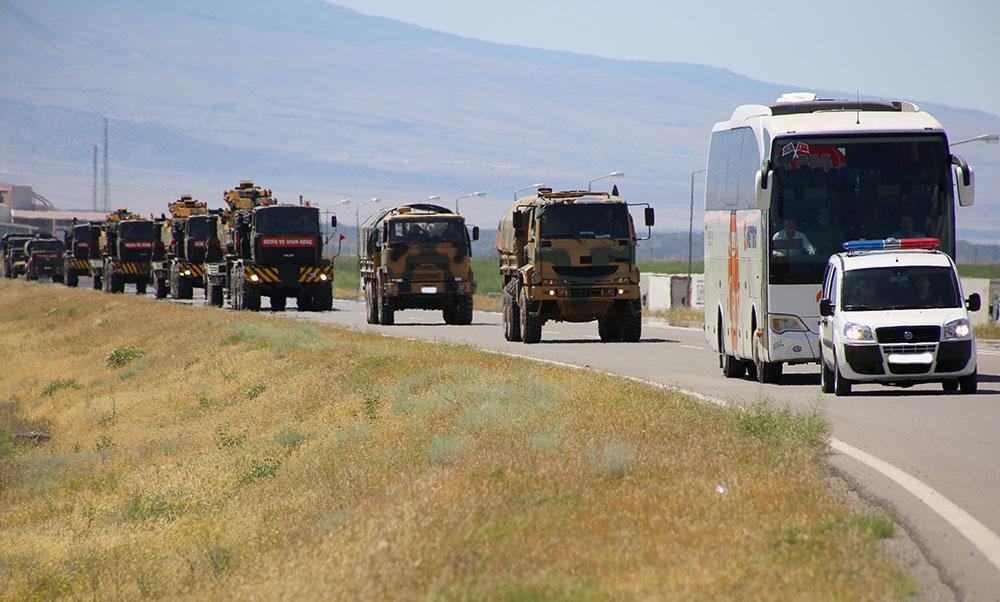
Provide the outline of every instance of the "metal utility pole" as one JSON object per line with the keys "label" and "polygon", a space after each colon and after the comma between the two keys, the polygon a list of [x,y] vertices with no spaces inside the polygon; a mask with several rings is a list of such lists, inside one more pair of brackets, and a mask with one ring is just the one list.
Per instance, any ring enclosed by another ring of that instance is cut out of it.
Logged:
{"label": "metal utility pole", "polygon": [[109,157],[109,128],[108,119],[104,117],[103,160],[103,208],[104,212],[111,212],[110,194]]}
{"label": "metal utility pole", "polygon": [[93,170],[92,205],[92,211],[97,212],[98,210],[98,199],[97,201],[98,193],[98,145],[93,145],[93,163],[92,161]]}

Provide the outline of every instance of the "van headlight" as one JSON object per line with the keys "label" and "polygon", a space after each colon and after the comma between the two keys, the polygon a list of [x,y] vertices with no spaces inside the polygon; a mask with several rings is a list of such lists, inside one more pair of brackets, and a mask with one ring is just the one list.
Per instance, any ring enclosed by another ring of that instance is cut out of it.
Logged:
{"label": "van headlight", "polygon": [[790,315],[772,314],[769,319],[771,331],[777,334],[782,334],[785,332],[804,332],[809,330],[798,316]]}
{"label": "van headlight", "polygon": [[844,335],[847,340],[852,342],[873,341],[874,339],[872,331],[870,327],[861,324],[853,323],[847,323],[844,328]]}
{"label": "van headlight", "polygon": [[944,328],[943,335],[943,339],[959,339],[968,337],[971,333],[971,329],[969,321],[964,318],[952,321],[946,324]]}

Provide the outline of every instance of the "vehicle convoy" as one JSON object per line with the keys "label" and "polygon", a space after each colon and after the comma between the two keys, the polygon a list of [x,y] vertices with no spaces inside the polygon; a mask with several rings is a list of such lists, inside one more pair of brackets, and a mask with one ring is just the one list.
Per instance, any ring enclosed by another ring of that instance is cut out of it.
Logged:
{"label": "vehicle convoy", "polygon": [[[154,253],[151,276],[156,298],[164,298],[169,294],[175,299],[192,299],[193,288],[205,288],[204,265],[208,252],[210,218],[207,204],[186,194],[168,206],[170,217],[158,221],[158,252]],[[213,261],[218,262],[222,260],[220,247],[216,246]]]}
{"label": "vehicle convoy", "polygon": [[367,323],[393,325],[396,311],[408,309],[441,310],[446,324],[467,325],[472,323],[474,294],[476,286],[471,265],[471,241],[479,239],[478,227],[473,228],[471,239],[463,216],[443,207],[430,204],[409,204],[377,211],[362,224],[360,234],[362,243],[359,255],[359,272],[365,296]]}
{"label": "vehicle convoy", "polygon": [[116,212],[109,214],[101,232],[101,257],[90,260],[93,288],[112,293],[123,293],[126,283],[135,284],[137,295],[145,294],[150,275],[151,262],[155,245],[153,220],[143,218],[124,209],[118,209]]}
{"label": "vehicle convoy", "polygon": [[27,261],[27,255],[25,249],[25,244],[34,236],[30,234],[12,233],[8,233],[2,237],[3,269],[3,274],[5,278],[11,279],[15,278],[19,275],[25,273]]}
{"label": "vehicle convoy", "polygon": [[955,264],[947,254],[932,249],[940,243],[936,238],[850,241],[844,244],[845,252],[831,256],[826,266],[820,303],[820,343],[821,387],[823,392],[843,396],[851,394],[853,384],[869,382],[908,387],[921,382],[941,382],[945,391],[977,392],[976,344],[968,311],[978,311],[982,305],[979,295],[974,293],[964,300]]}
{"label": "vehicle convoy", "polygon": [[43,277],[47,277],[57,284],[63,282],[64,276],[63,267],[64,243],[48,234],[38,234],[25,243],[25,255],[27,260],[25,266],[25,275],[27,280],[38,280]]}
{"label": "vehicle convoy", "polygon": [[[554,192],[547,188],[539,188],[536,195],[520,199],[508,210],[499,223],[496,244],[503,287],[503,314],[504,336],[508,341],[539,342],[545,321],[587,322],[597,320],[601,341],[637,341],[641,338],[642,322],[639,272],[636,260],[637,239],[628,204],[616,193],[577,191]],[[645,225],[650,229],[654,223],[653,209],[645,203]]]}
{"label": "vehicle convoy", "polygon": [[[257,311],[261,309],[261,296],[269,296],[272,312],[285,310],[287,297],[295,297],[299,311],[326,311],[332,309],[333,264],[323,257],[324,242],[320,228],[320,209],[310,206],[277,204],[270,190],[264,189],[249,181],[241,181],[238,187],[223,193],[228,210],[222,215],[208,215],[207,260],[205,264],[206,295],[211,305],[221,307],[228,291],[233,309]],[[330,218],[332,227],[336,228],[336,216]],[[226,251],[222,254],[223,241]]]}
{"label": "vehicle convoy", "polygon": [[747,374],[766,384],[779,382],[785,364],[818,363],[820,358],[818,300],[828,259],[848,240],[933,237],[939,239],[942,253],[955,259],[955,189],[959,205],[970,206],[974,203],[973,170],[960,158],[951,154],[946,133],[938,121],[909,102],[823,100],[810,93],[786,94],[770,105],[739,106],[728,120],[715,124],[712,131],[705,185],[705,334],[710,347],[718,353],[724,376],[735,378]]}
{"label": "vehicle convoy", "polygon": [[75,221],[65,233],[65,256],[63,264],[66,286],[77,287],[81,276],[90,276],[90,262],[101,258],[101,247],[100,240],[102,229],[99,223],[90,223],[80,224]]}

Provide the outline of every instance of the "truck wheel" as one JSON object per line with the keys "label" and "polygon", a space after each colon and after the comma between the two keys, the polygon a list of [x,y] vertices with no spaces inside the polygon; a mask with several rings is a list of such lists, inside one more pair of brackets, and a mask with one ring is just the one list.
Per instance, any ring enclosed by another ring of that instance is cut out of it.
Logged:
{"label": "truck wheel", "polygon": [[598,333],[602,342],[615,342],[621,340],[621,329],[616,316],[610,314],[605,316],[598,318]]}
{"label": "truck wheel", "polygon": [[834,375],[834,381],[833,386],[835,395],[839,397],[851,395],[852,389],[852,382],[849,380],[843,377],[839,369],[839,365],[835,360],[833,369]]}
{"label": "truck wheel", "polygon": [[244,286],[242,296],[242,305],[243,309],[251,311],[259,311],[261,308],[261,296],[259,290],[251,286]]}
{"label": "truck wheel", "polygon": [[317,306],[316,311],[333,311],[333,282],[328,282],[321,285],[314,298]]}
{"label": "truck wheel", "polygon": [[68,271],[66,274],[65,282],[68,287],[77,287],[79,283],[79,278],[77,274],[72,271]]}
{"label": "truck wheel", "polygon": [[520,315],[520,329],[522,342],[529,344],[533,344],[537,343],[541,340],[542,330],[542,321],[540,317],[531,316],[528,310],[528,304],[525,293],[522,289],[519,311]]}
{"label": "truck wheel", "polygon": [[276,312],[285,311],[286,305],[286,297],[282,295],[274,295],[270,297],[270,308],[272,312]]}
{"label": "truck wheel", "polygon": [[975,394],[978,389],[978,375],[976,370],[970,375],[959,379],[959,384],[962,394]]}
{"label": "truck wheel", "polygon": [[[147,291],[147,283],[145,279],[139,280],[136,284],[136,295],[145,295]],[[123,288],[124,290],[124,283]]]}
{"label": "truck wheel", "polygon": [[297,308],[299,312],[313,311],[313,296],[311,292],[307,290],[300,293],[297,297]]}
{"label": "truck wheel", "polygon": [[177,298],[179,299],[188,300],[193,299],[193,284],[187,279],[178,278],[177,283]]}
{"label": "truck wheel", "polygon": [[461,296],[456,299],[455,322],[458,325],[471,325],[473,321],[473,296]]}
{"label": "truck wheel", "polygon": [[624,342],[640,342],[642,335],[642,314],[641,310],[629,312],[624,316],[620,327],[621,337]]}
{"label": "truck wheel", "polygon": [[166,278],[156,277],[154,283],[155,281],[154,291],[154,295],[156,299],[164,299],[168,294],[168,290]]}
{"label": "truck wheel", "polygon": [[61,274],[54,274],[52,278],[53,283],[58,283],[60,284],[64,282],[64,276]]}
{"label": "truck wheel", "polygon": [[215,285],[208,283],[206,286],[206,295],[209,305],[216,307],[223,307],[223,290],[221,286]]}
{"label": "truck wheel", "polygon": [[102,290],[102,278],[100,275],[96,274],[92,276],[92,290]]}
{"label": "truck wheel", "polygon": [[456,314],[455,299],[446,300],[442,313],[443,315],[443,319],[446,324],[451,325],[456,323]]}
{"label": "truck wheel", "polygon": [[395,304],[393,299],[386,297],[385,295],[379,294],[378,298],[379,324],[384,325],[393,325],[394,323]]}
{"label": "truck wheel", "polygon": [[521,342],[520,320],[519,307],[512,292],[513,287],[508,284],[503,293],[503,319],[505,339],[512,342]]}
{"label": "truck wheel", "polygon": [[366,314],[366,320],[368,324],[378,324],[378,308],[374,298],[373,284],[369,282],[364,287],[365,292]]}

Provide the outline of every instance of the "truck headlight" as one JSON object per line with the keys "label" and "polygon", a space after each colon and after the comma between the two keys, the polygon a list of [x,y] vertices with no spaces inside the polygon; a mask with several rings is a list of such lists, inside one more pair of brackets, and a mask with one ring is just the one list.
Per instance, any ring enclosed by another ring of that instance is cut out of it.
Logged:
{"label": "truck headlight", "polygon": [[328,280],[328,276],[325,274],[320,274],[319,278],[320,278],[321,281],[325,281],[324,282]]}
{"label": "truck headlight", "polygon": [[250,280],[253,282],[258,282],[259,280],[259,276],[256,274],[251,274],[250,276]]}
{"label": "truck headlight", "polygon": [[776,334],[781,334],[785,332],[804,332],[809,330],[799,317],[792,315],[772,314],[770,317],[770,330]]}
{"label": "truck headlight", "polygon": [[867,326],[855,323],[847,323],[844,328],[844,335],[846,339],[853,342],[870,341],[874,340],[873,334],[871,328]]}
{"label": "truck headlight", "polygon": [[943,335],[943,339],[956,339],[965,338],[969,336],[971,332],[971,328],[968,320],[964,318],[952,321],[946,324],[944,328]]}
{"label": "truck headlight", "polygon": [[187,276],[191,276],[192,273],[191,270],[185,270],[183,273],[183,275]]}

